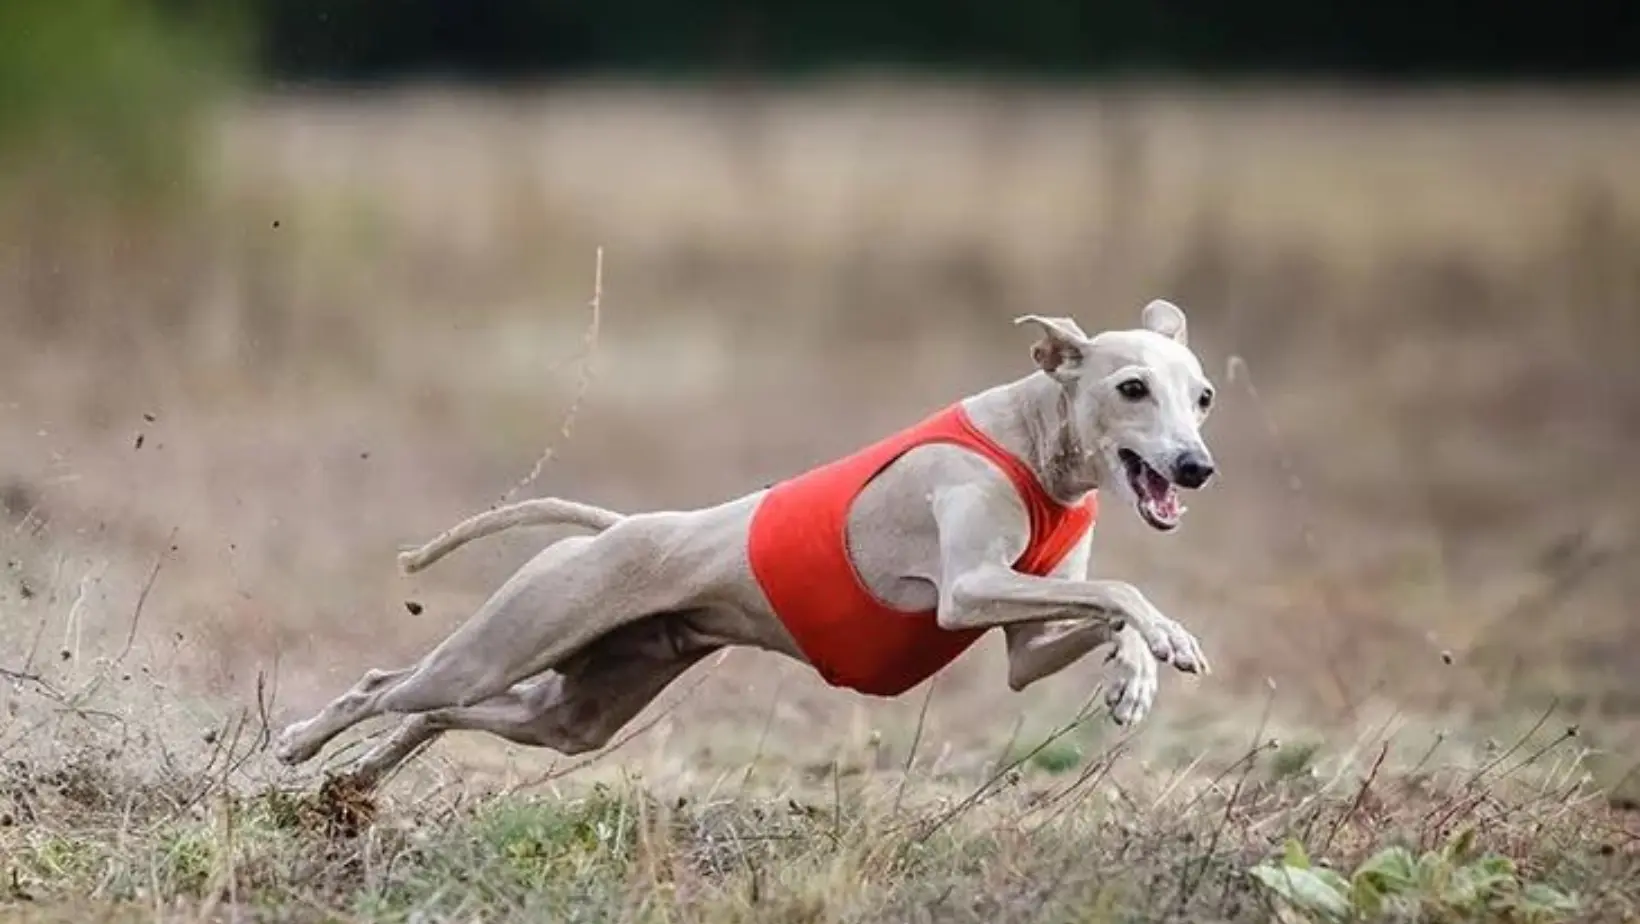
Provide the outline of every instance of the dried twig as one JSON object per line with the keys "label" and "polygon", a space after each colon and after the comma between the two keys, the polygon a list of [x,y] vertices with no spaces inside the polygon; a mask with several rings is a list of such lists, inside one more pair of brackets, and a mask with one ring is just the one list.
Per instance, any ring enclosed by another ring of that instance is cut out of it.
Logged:
{"label": "dried twig", "polygon": [[[1286,449],[1281,432],[1253,380],[1247,363],[1243,357],[1237,355],[1229,358],[1226,369],[1227,380],[1232,383],[1240,381],[1257,411],[1294,499],[1298,515],[1302,540],[1306,550],[1314,555],[1318,547],[1314,522],[1307,510],[1308,505],[1304,484],[1293,462],[1292,454]],[[1353,719],[1356,711],[1356,697],[1339,668],[1333,650],[1323,651],[1323,660],[1330,678],[1342,699],[1346,714]],[[1323,584],[1324,605],[1333,609],[1332,593],[1329,582]]]}
{"label": "dried twig", "polygon": [[1344,813],[1334,822],[1322,846],[1322,854],[1330,850],[1339,832],[1351,819],[1362,806],[1369,791],[1376,780],[1390,749],[1390,742],[1385,741],[1365,778],[1358,789],[1354,798]]}
{"label": "dried twig", "polygon": [[917,752],[925,729],[927,715],[937,684],[937,677],[931,679],[920,708],[917,721],[893,802],[891,816],[898,816],[902,803],[904,793]]}
{"label": "dried twig", "polygon": [[[581,354],[581,370],[570,406],[558,433],[564,440],[568,439],[582,403],[591,383],[601,320],[603,249],[600,245],[596,251],[593,295],[589,303],[590,318],[583,340]],[[508,503],[520,490],[533,483],[556,455],[557,448],[549,444],[543,450],[526,476],[514,485],[497,501],[496,506]]]}
{"label": "dried twig", "polygon": [[62,694],[39,674],[25,671],[16,671],[0,667],[0,677],[15,683],[27,683],[35,686],[52,699],[62,699]]}
{"label": "dried twig", "polygon": [[1175,907],[1183,911],[1204,880],[1245,785],[1256,763],[1256,756],[1270,748],[1271,742],[1264,738],[1274,705],[1275,687],[1272,682],[1258,725],[1255,730],[1252,742],[1243,760],[1237,761],[1244,766],[1226,802],[1219,823],[1213,830],[1194,877],[1191,876],[1188,863],[1181,868],[1180,884]]}
{"label": "dried twig", "polygon": [[136,601],[123,649],[112,663],[116,665],[122,663],[132,650],[145,605],[160,572],[171,550],[179,528],[174,525],[147,575]]}
{"label": "dried twig", "polygon": [[772,727],[773,721],[781,701],[788,672],[782,670],[762,726],[756,748],[745,769],[736,797],[736,801],[743,797],[757,765],[761,759],[768,735]]}
{"label": "dried twig", "polygon": [[1005,763],[983,781],[953,807],[931,820],[923,823],[921,829],[902,843],[899,852],[900,857],[914,845],[925,842],[937,832],[958,817],[985,800],[997,791],[996,784],[1017,768],[1030,760],[1057,741],[1081,727],[1093,715],[1100,700],[1103,684],[1099,684],[1070,720],[1045,738],[1036,746],[1018,757]]}
{"label": "dried twig", "polygon": [[1489,773],[1524,747],[1548,721],[1558,707],[1558,698],[1555,698],[1528,730],[1513,742],[1510,747],[1501,752],[1492,760],[1482,766],[1467,780],[1461,788],[1466,790],[1476,788]]}
{"label": "dried twig", "polygon": [[1080,803],[1082,798],[1070,798],[1079,791],[1093,788],[1106,779],[1114,768],[1118,760],[1127,753],[1129,743],[1138,729],[1133,729],[1095,759],[1088,761],[1076,779],[1025,812],[1020,821],[1043,808],[1052,808],[1051,812],[1031,829],[1031,834],[1036,834]]}

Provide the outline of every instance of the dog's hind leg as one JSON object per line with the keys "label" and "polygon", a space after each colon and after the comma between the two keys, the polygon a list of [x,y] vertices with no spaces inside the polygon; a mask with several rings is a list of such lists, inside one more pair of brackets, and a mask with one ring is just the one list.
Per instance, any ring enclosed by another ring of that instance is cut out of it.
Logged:
{"label": "dog's hind leg", "polygon": [[721,576],[732,569],[740,548],[734,533],[745,525],[731,516],[703,522],[678,514],[644,514],[625,519],[599,535],[570,537],[545,549],[515,574],[464,624],[410,670],[371,674],[312,718],[288,727],[280,736],[274,753],[289,765],[311,759],[329,740],[357,723],[384,713],[418,713],[442,708],[470,706],[507,691],[515,683],[556,666],[589,643],[619,627],[650,615],[686,609],[698,596],[712,592]]}
{"label": "dog's hind leg", "polygon": [[350,772],[354,783],[372,787],[421,748],[448,731],[474,730],[487,732],[525,746],[550,748],[567,756],[600,749],[668,685],[719,646],[671,631],[676,617],[669,615],[633,624],[591,644],[560,671],[555,670],[472,706],[434,710],[405,718],[392,735],[359,759]]}

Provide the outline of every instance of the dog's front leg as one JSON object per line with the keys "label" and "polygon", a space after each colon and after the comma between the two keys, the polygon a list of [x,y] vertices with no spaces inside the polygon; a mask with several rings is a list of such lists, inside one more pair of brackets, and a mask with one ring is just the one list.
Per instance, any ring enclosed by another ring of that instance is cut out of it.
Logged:
{"label": "dog's front leg", "polygon": [[[1125,627],[1113,634],[1102,621],[1068,619],[1045,622],[1018,623],[1004,627],[1010,688],[1019,692],[1035,682],[1060,671],[1101,646],[1112,645],[1104,661],[1112,666],[1112,676],[1105,698],[1111,717],[1119,726],[1140,722],[1153,705],[1158,688],[1157,661],[1135,629]],[[1091,558],[1091,536],[1085,536],[1047,576],[1086,580]]]}
{"label": "dog's front leg", "polygon": [[1083,581],[1036,577],[1017,573],[1007,566],[985,565],[957,576],[937,613],[941,626],[953,631],[1061,619],[1068,614],[1086,620],[1111,636],[1130,626],[1141,638],[1155,658],[1188,673],[1205,673],[1209,668],[1196,638],[1179,624],[1160,613],[1136,588],[1124,582],[1105,580]]}
{"label": "dog's front leg", "polygon": [[1017,692],[1037,681],[1058,672],[1102,645],[1115,643],[1105,661],[1114,665],[1114,677],[1105,698],[1113,720],[1122,726],[1140,721],[1153,705],[1158,686],[1157,662],[1141,636],[1133,629],[1125,628],[1112,634],[1101,621],[1063,620],[1054,622],[1016,624],[1005,627],[1010,688]]}
{"label": "dog's front leg", "polygon": [[936,614],[941,627],[951,630],[999,627],[1072,618],[1091,622],[1112,637],[1126,626],[1137,632],[1155,658],[1188,673],[1205,672],[1210,668],[1195,637],[1181,626],[1165,616],[1129,583],[1107,580],[1078,580],[1020,574],[1011,567],[1020,539],[997,527],[1010,522],[993,495],[982,486],[962,485],[940,490],[933,498],[933,510],[939,533],[941,561],[940,595]]}

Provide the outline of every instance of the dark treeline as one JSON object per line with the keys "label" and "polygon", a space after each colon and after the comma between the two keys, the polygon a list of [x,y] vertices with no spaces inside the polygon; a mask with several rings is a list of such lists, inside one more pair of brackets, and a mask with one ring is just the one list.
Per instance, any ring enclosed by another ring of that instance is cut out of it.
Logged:
{"label": "dark treeline", "polygon": [[727,0],[256,0],[262,65],[276,79],[370,81],[429,75],[489,80],[545,77],[591,71],[692,76],[739,74],[785,75],[863,66],[1062,77],[1133,74],[1260,76],[1305,75],[1369,79],[1603,77],[1640,72],[1640,5],[1620,0],[1563,0],[1559,3],[1369,2],[1310,0],[898,0],[785,0],[755,5]]}

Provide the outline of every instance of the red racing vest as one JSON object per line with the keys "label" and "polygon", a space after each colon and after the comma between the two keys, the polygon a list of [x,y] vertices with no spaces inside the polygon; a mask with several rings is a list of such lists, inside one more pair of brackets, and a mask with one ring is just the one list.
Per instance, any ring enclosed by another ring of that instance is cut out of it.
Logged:
{"label": "red racing vest", "polygon": [[747,546],[751,569],[767,599],[806,658],[829,684],[876,696],[894,696],[907,691],[949,664],[986,632],[983,628],[948,632],[937,624],[934,611],[906,612],[885,606],[862,584],[846,549],[846,519],[851,505],[867,483],[907,451],[928,444],[952,444],[983,456],[1003,471],[1018,492],[1030,517],[1030,541],[1012,568],[1027,575],[1045,576],[1065,558],[1094,524],[1098,500],[1092,493],[1076,506],[1064,506],[1049,495],[1026,464],[976,428],[960,404],[955,404],[915,425],[845,457],[770,487],[753,514]]}

